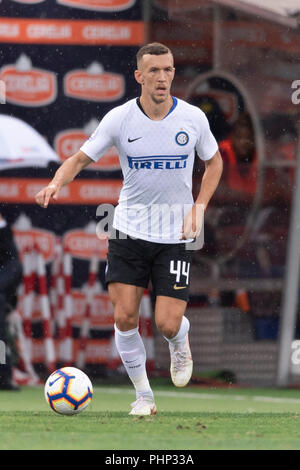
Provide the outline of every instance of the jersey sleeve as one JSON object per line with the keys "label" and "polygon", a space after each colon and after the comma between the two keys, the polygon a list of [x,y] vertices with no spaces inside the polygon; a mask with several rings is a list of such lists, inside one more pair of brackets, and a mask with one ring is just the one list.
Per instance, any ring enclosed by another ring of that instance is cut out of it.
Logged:
{"label": "jersey sleeve", "polygon": [[81,146],[80,150],[86,154],[90,158],[94,161],[97,162],[106,151],[115,144],[115,141],[118,134],[119,128],[119,121],[116,116],[116,109],[115,109],[108,112],[103,118],[96,129],[91,135],[87,141]]}
{"label": "jersey sleeve", "polygon": [[214,136],[211,131],[208,120],[205,114],[200,110],[200,126],[199,135],[198,139],[196,143],[196,150],[198,155],[200,159],[204,160],[208,160],[212,158],[218,150],[218,145],[216,140]]}

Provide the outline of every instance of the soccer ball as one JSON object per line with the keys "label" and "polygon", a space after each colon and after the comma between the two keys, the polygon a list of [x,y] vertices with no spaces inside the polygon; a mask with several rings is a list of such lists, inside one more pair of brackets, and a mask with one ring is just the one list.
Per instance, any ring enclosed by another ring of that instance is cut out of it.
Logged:
{"label": "soccer ball", "polygon": [[91,381],[85,373],[78,369],[73,367],[64,367],[57,370],[50,375],[45,384],[44,392],[45,398],[52,410],[60,414],[67,415],[72,415],[80,413],[88,406],[92,399],[93,393],[93,389]]}

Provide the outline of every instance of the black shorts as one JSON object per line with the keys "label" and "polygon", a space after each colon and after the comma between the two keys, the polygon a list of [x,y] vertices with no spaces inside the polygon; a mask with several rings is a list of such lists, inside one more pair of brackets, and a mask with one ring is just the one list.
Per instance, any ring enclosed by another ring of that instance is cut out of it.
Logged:
{"label": "black shorts", "polygon": [[161,295],[180,299],[188,301],[189,295],[189,280],[190,268],[193,252],[192,250],[186,250],[186,243],[167,244],[151,242],[139,239],[132,238],[127,235],[125,239],[118,238],[109,240],[109,246],[107,258],[106,275],[105,280],[107,284],[111,282],[118,282],[148,288],[151,280],[153,292],[155,296]]}

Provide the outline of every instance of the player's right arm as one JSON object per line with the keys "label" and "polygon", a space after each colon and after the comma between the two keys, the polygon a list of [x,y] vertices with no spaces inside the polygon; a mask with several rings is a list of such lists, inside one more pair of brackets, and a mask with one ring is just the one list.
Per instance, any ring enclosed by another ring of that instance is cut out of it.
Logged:
{"label": "player's right arm", "polygon": [[81,170],[90,164],[93,160],[87,156],[84,152],[80,150],[72,156],[65,160],[63,164],[59,167],[50,183],[40,191],[36,195],[35,197],[37,204],[44,208],[47,208],[50,200],[52,198],[56,200],[62,187],[72,181]]}
{"label": "player's right arm", "polygon": [[97,128],[86,142],[82,146],[79,151],[69,158],[60,166],[51,182],[36,195],[36,201],[40,206],[44,208],[48,207],[49,202],[52,197],[55,201],[56,200],[62,187],[72,181],[81,170],[93,162],[97,162],[101,157],[111,146],[115,144],[115,138],[119,133],[120,124],[122,120],[120,116],[120,111],[124,108],[121,106],[110,110],[102,119]]}

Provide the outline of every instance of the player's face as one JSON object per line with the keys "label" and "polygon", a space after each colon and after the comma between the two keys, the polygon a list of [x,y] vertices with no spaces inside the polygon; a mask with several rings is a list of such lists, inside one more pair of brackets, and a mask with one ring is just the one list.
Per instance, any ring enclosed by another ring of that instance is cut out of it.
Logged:
{"label": "player's face", "polygon": [[170,90],[175,71],[174,66],[173,57],[171,53],[159,55],[145,54],[142,58],[137,71],[136,72],[136,79],[142,86],[142,94],[146,94],[151,97],[152,101],[157,104],[162,103],[168,99],[170,95]]}

